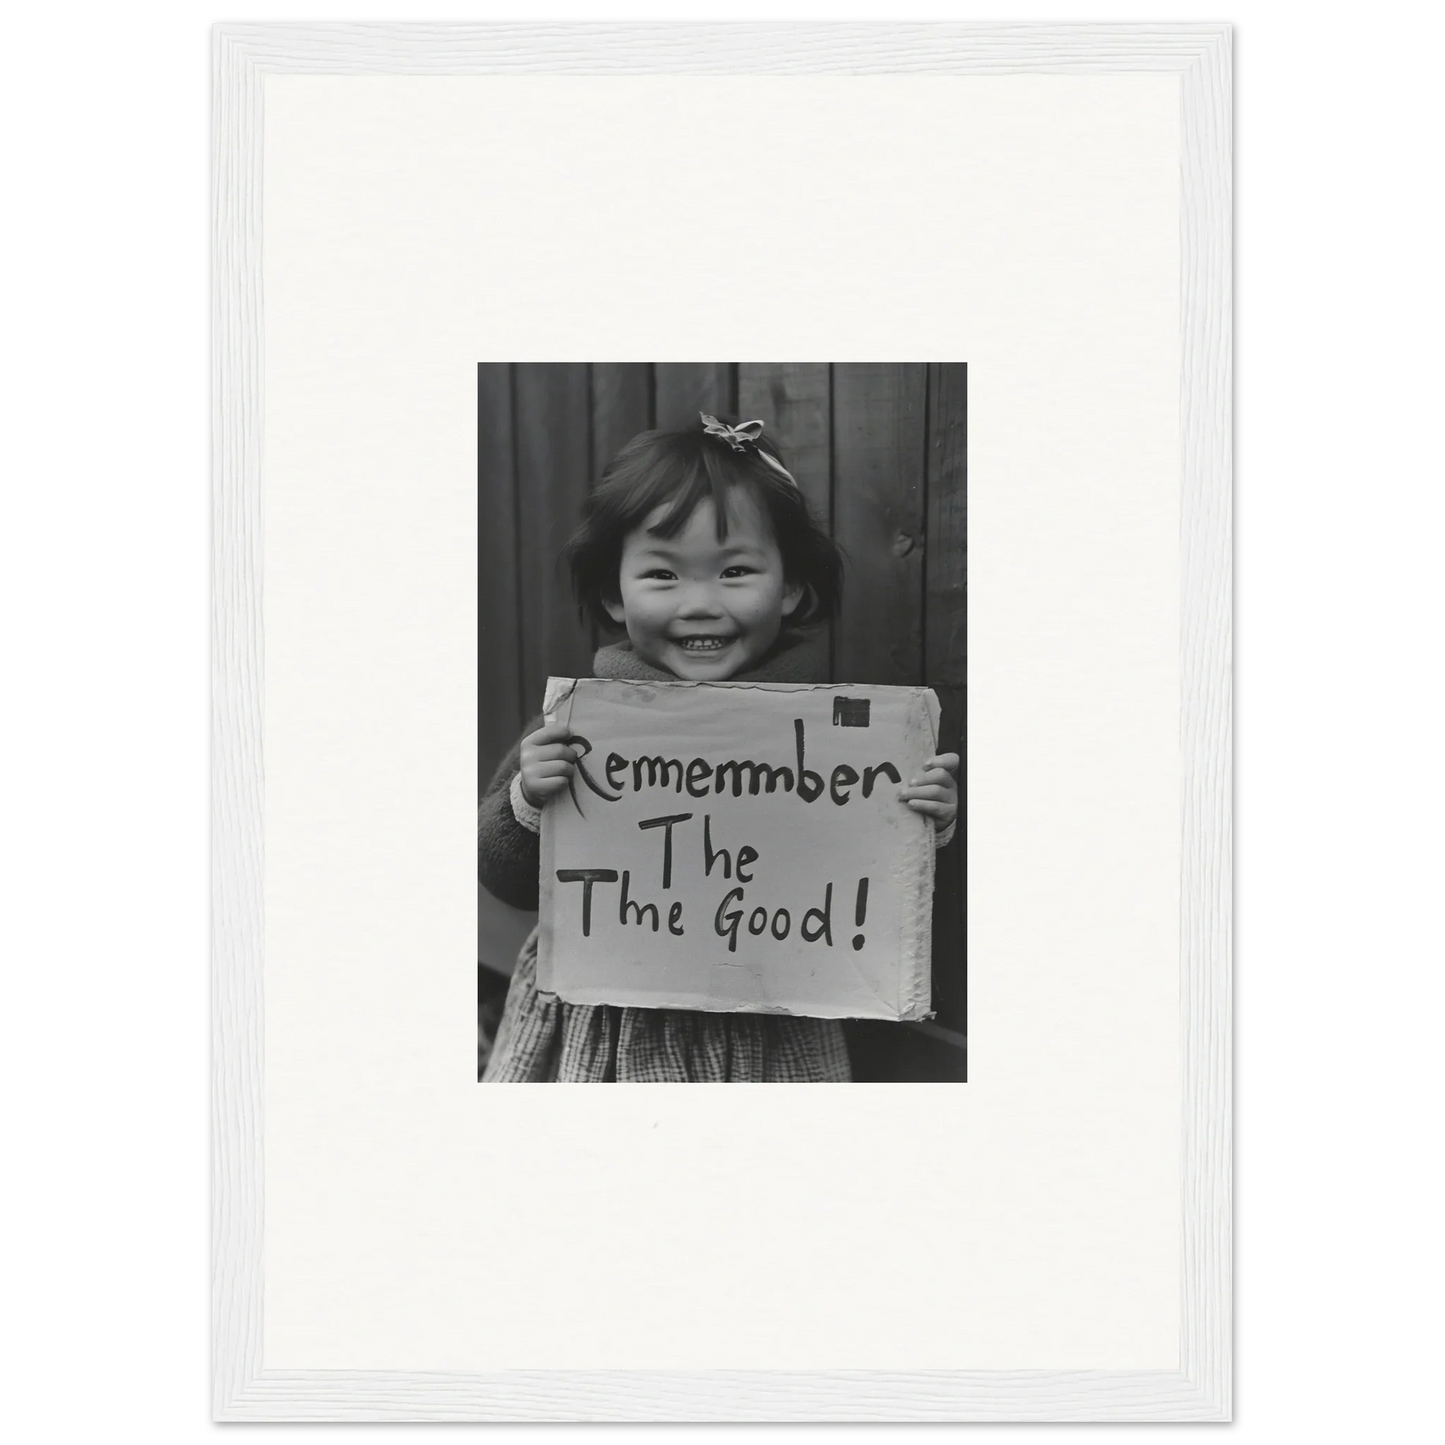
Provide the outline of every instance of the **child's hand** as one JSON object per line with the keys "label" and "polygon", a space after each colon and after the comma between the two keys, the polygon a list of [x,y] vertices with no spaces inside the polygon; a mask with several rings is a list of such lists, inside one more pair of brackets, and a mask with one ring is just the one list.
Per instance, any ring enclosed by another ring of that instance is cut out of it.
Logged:
{"label": "child's hand", "polygon": [[955,821],[958,808],[958,790],[955,775],[960,765],[960,756],[954,752],[928,758],[920,776],[910,780],[910,786],[901,789],[899,795],[915,811],[932,816],[937,831],[944,831]]}
{"label": "child's hand", "polygon": [[534,807],[541,808],[551,797],[567,789],[574,776],[578,750],[564,741],[570,734],[569,726],[554,724],[539,729],[522,740],[520,751],[520,771],[523,796]]}

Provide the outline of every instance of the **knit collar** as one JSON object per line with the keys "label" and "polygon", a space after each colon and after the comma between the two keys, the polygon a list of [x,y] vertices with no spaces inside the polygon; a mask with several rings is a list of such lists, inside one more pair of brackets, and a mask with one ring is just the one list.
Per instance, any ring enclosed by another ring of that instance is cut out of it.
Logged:
{"label": "knit collar", "polygon": [[[731,682],[815,683],[827,679],[827,652],[825,635],[815,629],[784,632],[755,667],[726,679]],[[637,654],[628,640],[601,647],[594,656],[594,675],[599,678],[665,682],[678,681],[675,675],[650,663]]]}

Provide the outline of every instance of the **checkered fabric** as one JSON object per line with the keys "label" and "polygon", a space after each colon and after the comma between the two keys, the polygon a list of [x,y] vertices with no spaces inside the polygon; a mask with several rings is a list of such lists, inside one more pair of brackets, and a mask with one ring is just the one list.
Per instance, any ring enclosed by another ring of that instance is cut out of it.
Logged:
{"label": "checkered fabric", "polygon": [[482,1082],[848,1082],[852,1076],[842,1027],[837,1021],[774,1015],[709,1013],[677,1010],[574,1005],[538,990],[536,983],[537,942],[534,929],[521,952]]}

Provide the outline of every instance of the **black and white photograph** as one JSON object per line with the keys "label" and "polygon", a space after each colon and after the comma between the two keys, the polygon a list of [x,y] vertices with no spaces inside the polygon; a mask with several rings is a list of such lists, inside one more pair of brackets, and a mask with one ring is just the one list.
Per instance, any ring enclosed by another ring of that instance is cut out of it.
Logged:
{"label": "black and white photograph", "polygon": [[478,1078],[483,1082],[966,1082],[967,365],[963,363],[722,363],[485,363],[478,368]]}

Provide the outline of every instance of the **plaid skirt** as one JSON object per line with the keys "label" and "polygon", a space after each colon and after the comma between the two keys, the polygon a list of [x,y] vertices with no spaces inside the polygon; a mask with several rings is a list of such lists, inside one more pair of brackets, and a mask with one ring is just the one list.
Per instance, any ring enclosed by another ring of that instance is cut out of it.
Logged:
{"label": "plaid skirt", "polygon": [[482,1082],[849,1082],[851,1075],[844,1033],[838,1021],[776,1015],[728,1013],[569,1004],[536,987],[537,940],[535,929],[522,948]]}

